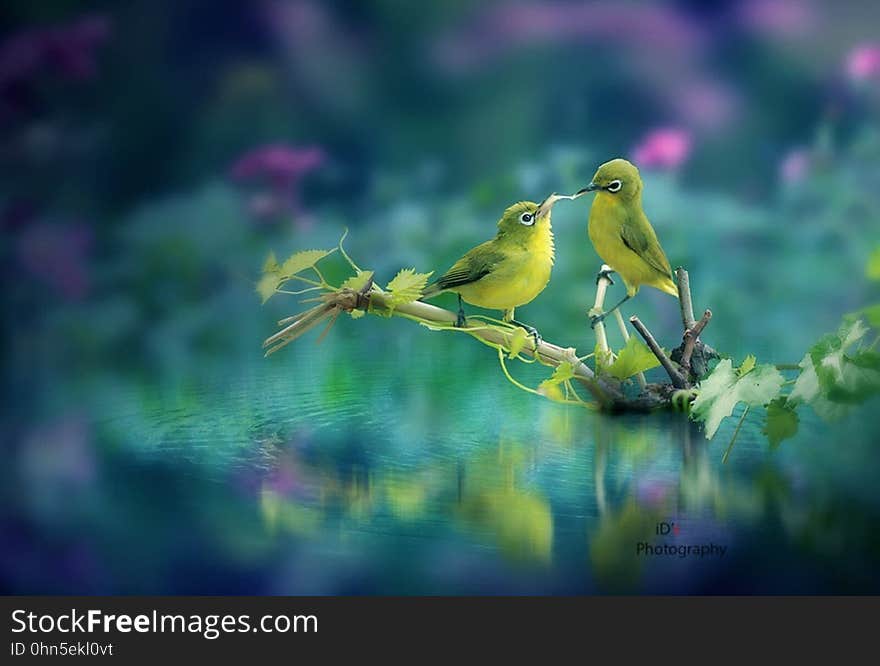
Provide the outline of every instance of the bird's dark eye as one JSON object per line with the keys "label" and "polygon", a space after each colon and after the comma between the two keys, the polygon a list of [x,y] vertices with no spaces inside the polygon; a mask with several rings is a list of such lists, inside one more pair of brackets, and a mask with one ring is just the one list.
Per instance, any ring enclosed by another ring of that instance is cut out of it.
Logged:
{"label": "bird's dark eye", "polygon": [[525,225],[530,226],[534,224],[534,216],[529,213],[523,213],[520,218],[520,222]]}
{"label": "bird's dark eye", "polygon": [[606,188],[607,191],[613,193],[620,191],[622,184],[621,180],[615,179],[610,182]]}

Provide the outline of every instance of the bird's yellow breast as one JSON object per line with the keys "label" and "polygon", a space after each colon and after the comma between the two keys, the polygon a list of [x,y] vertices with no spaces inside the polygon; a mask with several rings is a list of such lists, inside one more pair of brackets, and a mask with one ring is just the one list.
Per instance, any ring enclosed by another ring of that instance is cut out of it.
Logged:
{"label": "bird's yellow breast", "polygon": [[549,222],[544,222],[524,243],[498,240],[498,250],[504,255],[504,259],[496,264],[491,272],[476,282],[461,287],[457,290],[466,302],[479,307],[505,310],[523,305],[533,300],[546,286],[550,279],[554,258],[554,248],[552,231]]}
{"label": "bird's yellow breast", "polygon": [[677,289],[668,275],[661,273],[624,243],[622,229],[625,218],[625,210],[608,194],[600,193],[596,197],[591,208],[588,225],[588,235],[597,253],[607,265],[611,267],[623,280],[630,296],[636,295],[642,285],[652,286],[673,295],[677,295]]}

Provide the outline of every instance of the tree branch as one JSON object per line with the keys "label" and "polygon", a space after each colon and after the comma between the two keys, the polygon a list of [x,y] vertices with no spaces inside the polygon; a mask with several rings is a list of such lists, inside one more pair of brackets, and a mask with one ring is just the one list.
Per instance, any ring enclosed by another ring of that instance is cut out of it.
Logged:
{"label": "tree branch", "polygon": [[690,376],[691,370],[691,360],[695,347],[700,335],[712,317],[712,313],[710,309],[706,309],[700,321],[695,323],[692,327],[686,329],[684,336],[684,345],[680,360],[680,365],[685,372],[686,376]]}
{"label": "tree branch", "polygon": [[680,374],[671,361],[650,332],[640,320],[637,316],[632,316],[629,321],[639,333],[666,371],[674,387],[680,389],[685,389],[689,388],[687,380]]}
{"label": "tree branch", "polygon": [[692,299],[689,283],[689,273],[682,267],[678,267],[675,272],[679,293],[679,301],[683,327],[686,331],[694,327],[695,322],[693,310]]}

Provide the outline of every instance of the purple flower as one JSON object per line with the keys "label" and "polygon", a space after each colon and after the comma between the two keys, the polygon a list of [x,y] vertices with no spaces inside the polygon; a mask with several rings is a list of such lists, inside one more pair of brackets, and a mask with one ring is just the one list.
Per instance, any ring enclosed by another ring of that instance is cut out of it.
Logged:
{"label": "purple flower", "polygon": [[880,73],[880,44],[873,43],[871,44],[862,44],[852,49],[849,53],[846,60],[846,71],[850,79],[856,82],[862,82],[873,78],[877,78]]}
{"label": "purple flower", "polygon": [[88,254],[92,240],[91,230],[83,225],[64,226],[46,223],[36,223],[23,230],[17,242],[17,258],[26,273],[56,290],[68,299],[79,300],[85,297],[89,290]]}
{"label": "purple flower", "polygon": [[678,168],[685,162],[690,153],[692,140],[690,135],[687,131],[677,128],[659,128],[649,132],[633,150],[633,158],[638,167],[664,169],[669,170]]}
{"label": "purple flower", "polygon": [[750,30],[783,37],[804,35],[809,32],[814,26],[816,22],[813,10],[809,3],[802,0],[747,0],[739,6],[737,12],[740,23]]}
{"label": "purple flower", "polygon": [[800,148],[790,151],[781,161],[779,167],[779,174],[781,179],[786,183],[793,184],[803,181],[806,177],[810,168],[810,153],[805,149]]}

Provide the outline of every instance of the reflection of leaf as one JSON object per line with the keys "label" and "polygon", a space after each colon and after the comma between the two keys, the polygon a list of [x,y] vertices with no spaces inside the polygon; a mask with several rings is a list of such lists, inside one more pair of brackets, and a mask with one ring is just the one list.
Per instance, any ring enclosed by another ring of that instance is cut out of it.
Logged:
{"label": "reflection of leaf", "polygon": [[516,327],[510,338],[509,347],[509,358],[514,359],[524,347],[527,337],[527,332],[522,327]]}
{"label": "reflection of leaf", "polygon": [[278,274],[273,272],[268,272],[258,282],[256,286],[256,290],[264,303],[274,294],[276,289],[280,286],[282,280]]}
{"label": "reflection of leaf", "polygon": [[388,284],[386,289],[391,293],[387,301],[390,308],[405,304],[416,300],[420,298],[424,289],[428,279],[434,272],[424,273],[416,273],[414,269],[402,269],[398,273]]}
{"label": "reflection of leaf", "polygon": [[623,380],[636,374],[659,366],[659,361],[649,348],[635,337],[631,335],[624,348],[619,351],[617,358],[607,369],[608,373],[618,379]]}
{"label": "reflection of leaf", "polygon": [[794,436],[797,432],[799,424],[799,419],[793,405],[789,404],[784,396],[771,401],[767,408],[766,424],[762,432],[766,435],[772,448],[776,448],[784,440]]}
{"label": "reflection of leaf", "polygon": [[329,250],[309,250],[298,252],[290,256],[280,267],[280,273],[285,277],[290,277],[316,265],[316,263],[336,250],[336,248]]}
{"label": "reflection of leaf", "polygon": [[356,275],[349,277],[342,283],[341,288],[346,289],[350,289],[360,293],[373,277],[373,271],[369,271],[359,270]]}
{"label": "reflection of leaf", "polygon": [[709,376],[700,383],[699,392],[692,406],[691,414],[694,419],[705,422],[705,431],[707,439],[712,439],[723,419],[730,416],[738,403],[743,402],[750,406],[764,405],[777,396],[784,382],[784,378],[773,365],[759,365],[742,377],[738,377],[729,358],[720,362]]}
{"label": "reflection of leaf", "polygon": [[549,503],[540,495],[515,489],[494,489],[467,496],[462,503],[462,516],[468,523],[491,531],[503,553],[512,560],[524,561],[550,562],[552,556],[553,520]]}

